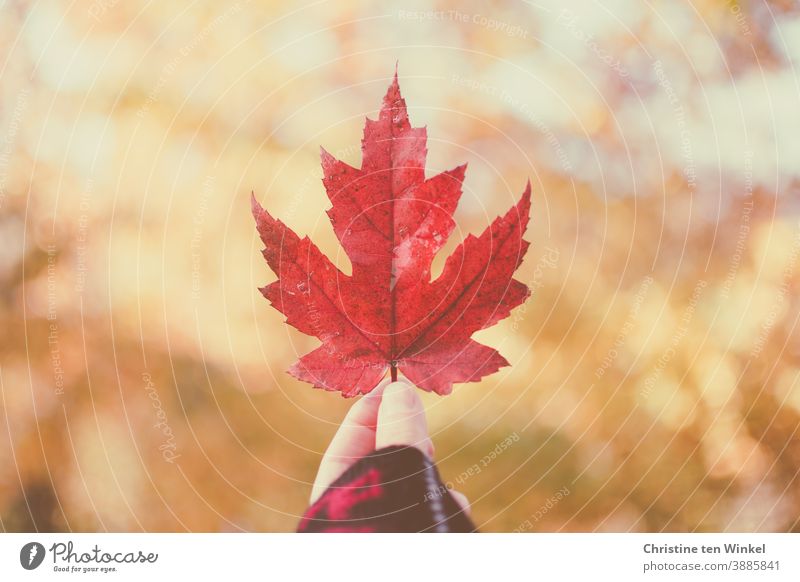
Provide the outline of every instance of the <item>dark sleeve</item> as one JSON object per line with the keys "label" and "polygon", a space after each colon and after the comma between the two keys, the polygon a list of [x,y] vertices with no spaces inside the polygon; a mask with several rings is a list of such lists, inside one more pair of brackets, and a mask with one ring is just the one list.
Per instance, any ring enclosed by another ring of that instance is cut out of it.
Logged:
{"label": "dark sleeve", "polygon": [[393,446],[375,451],[360,459],[335,481],[313,505],[307,509],[298,527],[298,532],[474,532],[475,527],[440,479],[436,466],[417,447]]}

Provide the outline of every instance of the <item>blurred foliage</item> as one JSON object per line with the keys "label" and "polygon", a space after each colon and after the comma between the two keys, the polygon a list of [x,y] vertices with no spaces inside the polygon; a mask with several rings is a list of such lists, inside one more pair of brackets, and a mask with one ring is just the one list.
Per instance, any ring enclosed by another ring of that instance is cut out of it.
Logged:
{"label": "blurred foliage", "polygon": [[[92,3],[10,2],[0,8],[0,387],[0,526],[5,530],[289,531],[297,525],[322,453],[351,402],[298,383],[282,371],[315,341],[288,328],[256,291],[273,277],[263,263],[249,208],[250,193],[348,269],[324,212],[328,205],[319,179],[318,146],[358,165],[362,117],[374,114],[396,63],[414,124],[429,127],[429,173],[469,161],[457,230],[442,256],[508,207],[531,177],[535,191],[529,254],[519,274],[535,291],[527,305],[479,338],[499,349],[513,365],[477,384],[461,385],[446,399],[424,394],[441,473],[472,500],[475,520],[484,531],[800,531],[800,336],[797,117],[800,14],[792,2],[603,2],[485,2],[151,3],[96,0]],[[482,463],[511,434],[519,439]]]}

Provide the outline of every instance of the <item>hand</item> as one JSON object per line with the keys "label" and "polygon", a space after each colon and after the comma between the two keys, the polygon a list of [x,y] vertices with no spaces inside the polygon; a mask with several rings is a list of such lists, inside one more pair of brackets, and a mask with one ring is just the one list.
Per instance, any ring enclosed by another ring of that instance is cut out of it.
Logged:
{"label": "hand", "polygon": [[[404,381],[384,383],[360,399],[351,407],[325,453],[312,489],[311,500],[312,505],[332,483],[360,458],[378,449],[393,445],[415,446],[433,460],[434,448],[428,432],[424,408],[416,388]],[[449,490],[465,511],[469,512],[469,502],[463,494]]]}

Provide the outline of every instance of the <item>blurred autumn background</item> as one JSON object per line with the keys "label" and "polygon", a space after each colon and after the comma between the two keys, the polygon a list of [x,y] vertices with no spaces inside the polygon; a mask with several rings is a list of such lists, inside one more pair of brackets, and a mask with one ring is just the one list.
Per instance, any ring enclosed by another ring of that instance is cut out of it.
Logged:
{"label": "blurred autumn background", "polygon": [[477,338],[499,349],[512,365],[479,383],[459,385],[449,397],[423,394],[442,476],[471,499],[475,521],[483,531],[800,531],[800,161],[797,137],[800,133],[800,12],[794,2],[754,0],[463,2],[122,2],[107,0],[77,3],[10,1],[0,7],[0,526],[3,530],[292,531],[303,513],[320,457],[351,402],[296,381],[283,371],[317,342],[289,328],[256,290],[275,278],[264,263],[250,212],[249,192],[298,232],[310,236],[341,265],[347,264],[324,213],[329,204],[320,181],[319,146],[358,166],[363,118],[375,116],[396,64],[413,125],[428,126],[428,174],[469,162],[456,231],[435,266],[469,233],[477,233],[519,197],[529,176],[534,190],[529,252],[518,276],[534,290],[527,304]]}

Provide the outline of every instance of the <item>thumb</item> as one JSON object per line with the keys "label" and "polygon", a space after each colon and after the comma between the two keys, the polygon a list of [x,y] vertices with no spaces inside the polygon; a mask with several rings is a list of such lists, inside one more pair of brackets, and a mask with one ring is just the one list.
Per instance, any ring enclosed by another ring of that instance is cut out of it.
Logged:
{"label": "thumb", "polygon": [[432,459],[434,451],[433,445],[429,437],[424,407],[415,387],[403,381],[398,381],[388,385],[383,392],[376,425],[376,449],[394,445],[415,446]]}

